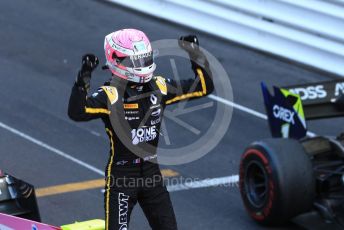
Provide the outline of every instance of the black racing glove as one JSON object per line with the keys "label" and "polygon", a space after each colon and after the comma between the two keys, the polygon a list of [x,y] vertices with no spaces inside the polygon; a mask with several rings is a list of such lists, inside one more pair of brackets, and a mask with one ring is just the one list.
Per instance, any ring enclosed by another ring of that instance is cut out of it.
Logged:
{"label": "black racing glove", "polygon": [[199,50],[199,42],[197,36],[193,35],[189,35],[185,36],[181,36],[179,39],[179,43],[178,41],[180,47],[185,50],[189,53],[190,52],[194,52]]}
{"label": "black racing glove", "polygon": [[207,59],[203,52],[200,50],[199,45],[199,41],[196,35],[189,35],[185,36],[181,36],[178,43],[180,47],[186,51],[189,55],[190,58],[192,62],[193,68],[196,68],[195,64],[204,68],[209,68],[209,64]]}
{"label": "black racing glove", "polygon": [[97,67],[99,63],[99,58],[92,54],[85,54],[82,58],[82,65],[76,80],[76,84],[80,87],[81,87],[85,90],[88,91],[90,87],[91,74],[93,70]]}

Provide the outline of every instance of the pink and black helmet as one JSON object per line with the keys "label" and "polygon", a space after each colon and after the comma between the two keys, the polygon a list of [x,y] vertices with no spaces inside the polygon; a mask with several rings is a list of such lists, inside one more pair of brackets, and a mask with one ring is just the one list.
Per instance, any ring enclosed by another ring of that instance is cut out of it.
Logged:
{"label": "pink and black helmet", "polygon": [[153,51],[149,40],[147,36],[141,31],[134,29],[124,29],[108,34],[105,38],[104,45],[105,55],[107,60],[106,64],[113,74],[118,77],[137,83],[144,83],[148,82],[152,79],[156,66],[153,60]]}

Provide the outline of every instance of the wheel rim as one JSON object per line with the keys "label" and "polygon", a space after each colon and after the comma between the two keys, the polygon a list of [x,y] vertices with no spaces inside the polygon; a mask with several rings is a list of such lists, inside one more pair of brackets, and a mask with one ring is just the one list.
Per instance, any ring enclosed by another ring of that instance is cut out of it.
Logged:
{"label": "wheel rim", "polygon": [[264,168],[261,164],[262,163],[255,161],[251,161],[247,166],[245,172],[245,178],[244,182],[246,193],[246,195],[250,203],[256,208],[262,208],[266,202],[268,198],[268,176],[265,169]]}

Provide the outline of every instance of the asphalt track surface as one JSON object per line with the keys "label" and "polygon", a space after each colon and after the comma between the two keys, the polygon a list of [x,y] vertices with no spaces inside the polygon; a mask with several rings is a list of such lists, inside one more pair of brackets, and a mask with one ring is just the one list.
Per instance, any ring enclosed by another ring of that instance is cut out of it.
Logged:
{"label": "asphalt track surface", "polygon": [[[105,35],[112,31],[122,28],[137,28],[146,32],[152,41],[163,39],[173,39],[185,34],[196,33],[199,37],[202,46],[218,58],[230,76],[235,102],[264,114],[259,84],[263,80],[269,85],[286,85],[327,80],[328,76],[205,34],[163,21],[98,0],[71,1],[67,0],[13,0],[0,2],[0,122],[7,125],[89,164],[100,169],[104,169],[108,154],[108,142],[100,120],[86,123],[73,123],[67,116],[67,104],[71,88],[80,64],[80,55],[92,51],[104,61],[103,50],[103,40]],[[0,128],[0,168],[9,173],[30,182],[38,188],[102,178],[98,174],[53,153],[5,129]],[[180,229],[265,229],[254,224],[247,215],[242,204],[237,187],[225,187],[221,186],[173,192],[171,195]],[[230,127],[218,146],[203,158],[185,165],[165,167],[178,172],[181,176],[201,179],[223,177],[237,174],[240,156],[246,146],[253,141],[269,137],[267,121],[235,109]],[[41,215],[45,223],[58,225],[95,218],[104,218],[103,209],[103,196],[99,188],[38,198]],[[343,123],[342,119],[331,119],[309,123],[310,130],[319,134],[335,135],[342,131]],[[325,229],[333,226],[323,224],[315,214],[299,218],[282,229]],[[183,119],[190,122],[196,127],[212,121],[213,115],[210,111],[201,111],[184,115]],[[182,143],[193,135],[186,130],[178,132],[178,126],[171,121],[167,121],[171,136],[177,143]],[[134,210],[131,223],[131,229],[148,229],[148,225],[138,205]],[[108,79],[108,74],[99,69],[95,73],[91,83],[94,89]],[[169,62],[159,64],[159,74],[170,75],[172,71]],[[181,68],[180,75],[186,78],[192,73]],[[210,102],[210,98],[203,98],[199,103]]]}

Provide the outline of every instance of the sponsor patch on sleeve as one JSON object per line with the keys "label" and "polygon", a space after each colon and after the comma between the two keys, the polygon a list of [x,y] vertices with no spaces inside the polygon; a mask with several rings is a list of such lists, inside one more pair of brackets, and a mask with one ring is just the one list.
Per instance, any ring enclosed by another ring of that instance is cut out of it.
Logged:
{"label": "sponsor patch on sleeve", "polygon": [[118,93],[116,88],[112,86],[102,86],[101,89],[103,89],[105,92],[106,93],[111,105],[112,105],[117,102],[118,98]]}
{"label": "sponsor patch on sleeve", "polygon": [[161,77],[162,76],[157,76],[156,79],[156,83],[162,94],[167,95],[167,87],[165,78]]}

